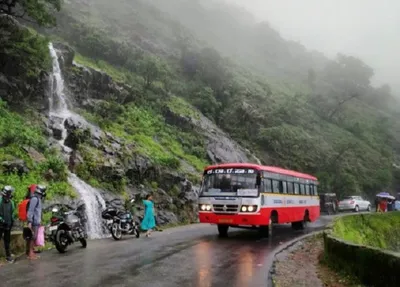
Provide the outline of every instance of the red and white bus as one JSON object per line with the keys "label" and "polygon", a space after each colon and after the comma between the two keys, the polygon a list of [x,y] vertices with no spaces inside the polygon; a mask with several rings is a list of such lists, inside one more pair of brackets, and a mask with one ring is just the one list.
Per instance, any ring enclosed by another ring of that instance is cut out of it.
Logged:
{"label": "red and white bus", "polygon": [[239,163],[231,163],[210,166],[205,168],[199,199],[199,219],[201,223],[218,224],[219,235],[226,237],[229,227],[257,228],[268,235],[273,224],[291,223],[294,229],[303,229],[308,222],[315,221],[320,215],[320,206],[317,188],[318,182],[316,177],[306,174],[280,168],[253,164]]}

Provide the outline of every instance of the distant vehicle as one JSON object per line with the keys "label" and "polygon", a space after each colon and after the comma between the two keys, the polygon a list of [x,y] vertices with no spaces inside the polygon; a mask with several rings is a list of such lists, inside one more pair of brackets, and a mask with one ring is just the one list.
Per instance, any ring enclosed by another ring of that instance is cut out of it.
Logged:
{"label": "distant vehicle", "polygon": [[210,166],[205,169],[199,199],[199,219],[201,223],[217,224],[220,236],[227,236],[229,227],[237,227],[259,229],[264,235],[269,236],[272,232],[273,224],[291,223],[294,230],[305,229],[307,222],[315,221],[320,215],[320,208],[317,188],[318,182],[316,177],[310,175],[275,167],[264,166],[253,164],[235,163]]}
{"label": "distant vehicle", "polygon": [[338,212],[338,202],[337,197],[335,193],[321,193],[323,194],[319,194],[320,202],[320,212],[323,213],[334,214]]}
{"label": "distant vehicle", "polygon": [[340,202],[339,200],[339,211],[347,211],[352,210],[356,212],[364,210],[367,211],[371,211],[371,204],[369,201],[365,200],[360,196],[346,196],[348,197],[344,197]]}

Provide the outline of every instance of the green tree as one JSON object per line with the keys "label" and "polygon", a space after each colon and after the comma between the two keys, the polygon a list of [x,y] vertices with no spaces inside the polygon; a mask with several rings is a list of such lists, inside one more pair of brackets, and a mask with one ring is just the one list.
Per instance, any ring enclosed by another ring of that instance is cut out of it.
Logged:
{"label": "green tree", "polygon": [[191,100],[192,104],[198,108],[204,115],[212,119],[215,119],[216,114],[217,110],[221,108],[221,103],[220,103],[215,99],[214,94],[212,89],[208,87],[198,87],[198,89],[197,90],[192,92],[191,95]]}
{"label": "green tree", "polygon": [[167,69],[165,63],[161,61],[158,57],[152,56],[147,56],[140,60],[138,64],[138,70],[141,76],[143,77],[144,81],[144,86],[146,89],[150,88],[154,81],[165,79],[165,77],[167,73]]}
{"label": "green tree", "polygon": [[56,20],[53,14],[56,11],[60,11],[61,5],[62,0],[0,0],[0,14],[5,14],[24,19],[25,20],[34,22],[42,26],[53,26],[56,24]]}

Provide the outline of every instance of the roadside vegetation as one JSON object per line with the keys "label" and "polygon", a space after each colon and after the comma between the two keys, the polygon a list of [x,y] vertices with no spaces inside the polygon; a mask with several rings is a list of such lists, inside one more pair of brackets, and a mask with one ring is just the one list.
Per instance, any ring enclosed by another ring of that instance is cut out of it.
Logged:
{"label": "roadside vegetation", "polygon": [[376,213],[370,214],[364,214],[356,216],[346,216],[338,218],[333,225],[333,235],[337,237],[356,244],[364,245],[384,249],[395,251],[400,251],[400,212],[387,212],[389,213],[377,214]]}
{"label": "roadside vegetation", "polygon": [[[17,203],[26,195],[27,188],[30,184],[41,183],[48,185],[48,198],[50,199],[55,195],[66,195],[74,197],[75,193],[67,181],[67,171],[65,163],[57,151],[49,149],[43,132],[40,127],[40,119],[35,117],[35,113],[26,112],[24,117],[10,111],[7,107],[6,103],[0,100],[0,186],[11,185],[16,189],[15,199]],[[49,174],[49,170],[53,171]]]}

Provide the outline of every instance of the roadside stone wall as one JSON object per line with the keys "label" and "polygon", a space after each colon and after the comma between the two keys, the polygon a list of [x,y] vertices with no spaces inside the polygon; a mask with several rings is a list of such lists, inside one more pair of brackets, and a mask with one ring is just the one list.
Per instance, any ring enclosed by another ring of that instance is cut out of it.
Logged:
{"label": "roadside stone wall", "polygon": [[[354,275],[364,284],[368,286],[400,286],[400,253],[396,252],[353,243],[344,240],[335,236],[333,230],[336,220],[328,226],[328,227],[324,232],[324,250],[325,256],[330,265],[336,269],[344,271]],[[359,215],[349,215],[352,216],[361,216]],[[380,216],[378,213],[374,216]]]}

